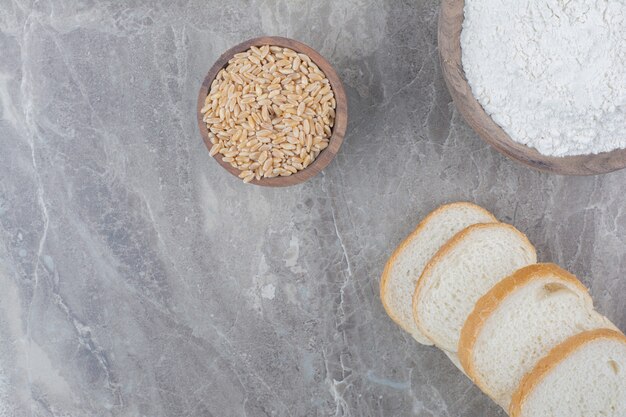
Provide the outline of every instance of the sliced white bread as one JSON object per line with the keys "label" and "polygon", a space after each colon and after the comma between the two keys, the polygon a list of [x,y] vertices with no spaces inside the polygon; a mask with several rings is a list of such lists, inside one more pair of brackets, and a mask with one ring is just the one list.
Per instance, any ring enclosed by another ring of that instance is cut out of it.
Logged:
{"label": "sliced white bread", "polygon": [[462,372],[467,375],[461,364],[459,359],[456,353],[452,353],[445,350],[441,350],[455,366]]}
{"label": "sliced white bread", "polygon": [[596,329],[577,334],[554,348],[523,378],[519,387],[513,396],[509,413],[511,417],[626,417],[626,337],[618,331],[607,329]]}
{"label": "sliced white bread", "polygon": [[570,337],[583,331],[598,328],[614,328],[611,322],[593,309],[593,302],[584,285],[573,275],[554,264],[535,264],[523,268],[499,282],[478,300],[462,329],[458,349],[458,356],[468,376],[499,405],[508,410],[512,395],[524,375],[532,370],[539,360],[553,348]]}
{"label": "sliced white bread", "polygon": [[537,262],[535,249],[525,236],[510,224],[498,223],[472,225],[458,233],[441,248],[427,265],[417,283],[413,297],[413,312],[418,329],[439,347],[456,354],[462,326],[479,298],[498,282],[520,268]]}
{"label": "sliced white bread", "polygon": [[412,305],[412,296],[418,279],[427,263],[442,246],[459,231],[472,224],[497,222],[496,218],[486,210],[474,204],[465,202],[459,202],[441,206],[432,212],[421,221],[416,228],[395,250],[385,266],[380,283],[380,296],[384,307],[390,318],[411,335],[420,343],[427,345],[432,345],[431,341],[418,330],[413,320]]}

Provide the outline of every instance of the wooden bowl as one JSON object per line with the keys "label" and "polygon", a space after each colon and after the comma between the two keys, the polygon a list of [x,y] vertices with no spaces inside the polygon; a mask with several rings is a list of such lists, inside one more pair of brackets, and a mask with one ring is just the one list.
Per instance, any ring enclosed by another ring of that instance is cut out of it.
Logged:
{"label": "wooden bowl", "polygon": [[[197,120],[199,129],[207,149],[211,150],[212,144],[209,139],[207,126],[200,111],[203,107],[212,82],[220,71],[236,53],[244,52],[252,46],[272,45],[289,48],[297,52],[306,54],[324,73],[329,81],[336,100],[335,119],[328,145],[308,167],[289,176],[282,176],[270,178],[253,179],[250,183],[263,186],[278,187],[294,185],[306,181],[320,172],[332,161],[342,144],[347,125],[347,100],[343,86],[336,72],[327,60],[309,46],[294,40],[281,37],[270,36],[251,39],[243,42],[233,47],[222,54],[211,68],[205,78],[199,91],[197,105]],[[228,163],[223,161],[221,154],[217,153],[214,157],[221,166],[236,177],[242,172]]]}
{"label": "wooden bowl", "polygon": [[564,175],[590,175],[606,173],[626,167],[626,148],[598,154],[558,157],[542,155],[535,149],[513,141],[490,117],[475,98],[467,81],[462,67],[460,37],[464,15],[464,0],[442,0],[438,28],[438,45],[441,64],[445,81],[456,106],[468,124],[478,133],[481,138],[503,154],[534,169]]}

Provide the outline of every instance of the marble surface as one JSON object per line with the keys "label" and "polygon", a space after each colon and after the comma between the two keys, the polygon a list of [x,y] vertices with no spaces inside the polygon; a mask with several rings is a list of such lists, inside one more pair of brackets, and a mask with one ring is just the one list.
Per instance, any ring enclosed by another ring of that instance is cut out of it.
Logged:
{"label": "marble surface", "polygon": [[[433,348],[419,346],[387,318],[378,299],[378,281],[388,255],[423,215],[443,202],[473,200],[524,231],[537,246],[540,260],[557,262],[580,276],[590,288],[598,309],[625,330],[626,171],[588,178],[559,177],[531,171],[501,156],[478,139],[454,109],[442,79],[436,49],[437,0],[357,0],[139,1],[0,1],[0,374],[0,416],[355,416],[484,417],[505,415]],[[224,49],[261,33],[293,37],[314,46],[334,64],[347,88],[350,108],[349,132],[338,156],[324,173],[304,184],[285,189],[268,189],[242,184],[210,159],[197,130],[194,113],[197,90],[208,68]]]}

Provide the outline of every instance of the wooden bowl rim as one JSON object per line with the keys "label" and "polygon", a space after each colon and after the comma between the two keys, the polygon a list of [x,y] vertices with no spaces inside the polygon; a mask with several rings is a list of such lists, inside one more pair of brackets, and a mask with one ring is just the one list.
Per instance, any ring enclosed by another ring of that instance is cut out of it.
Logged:
{"label": "wooden bowl rim", "polygon": [[[335,122],[328,145],[308,167],[294,174],[285,177],[263,178],[259,180],[253,179],[250,184],[273,187],[289,186],[301,183],[316,175],[329,165],[336,155],[343,141],[347,126],[348,111],[346,94],[341,81],[332,65],[320,54],[308,45],[293,39],[276,36],[261,36],[244,41],[232,47],[223,53],[212,66],[205,77],[198,94],[197,109],[197,119],[199,130],[208,151],[213,147],[208,137],[208,129],[200,111],[204,105],[204,101],[209,91],[211,84],[221,69],[225,67],[230,59],[236,54],[247,50],[252,46],[272,45],[289,48],[297,52],[306,54],[324,73],[329,81],[336,99]],[[212,157],[226,170],[237,178],[241,172],[222,159],[222,155],[218,153]]]}
{"label": "wooden bowl rim", "polygon": [[438,45],[440,61],[445,81],[449,91],[457,108],[465,120],[482,139],[501,153],[529,167],[546,172],[564,175],[594,175],[608,173],[626,167],[626,149],[618,149],[597,154],[577,155],[560,157],[543,155],[533,148],[514,141],[485,111],[473,94],[465,76],[461,61],[461,54],[460,37],[464,16],[464,0],[442,0],[438,24]]}

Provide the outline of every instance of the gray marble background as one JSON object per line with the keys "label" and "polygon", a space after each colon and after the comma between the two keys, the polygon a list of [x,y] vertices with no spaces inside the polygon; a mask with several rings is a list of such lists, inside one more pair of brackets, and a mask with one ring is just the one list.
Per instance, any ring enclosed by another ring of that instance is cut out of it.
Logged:
{"label": "gray marble background", "polygon": [[[423,215],[445,201],[468,200],[481,204],[528,234],[544,261],[555,261],[579,275],[591,289],[598,309],[625,330],[626,171],[598,177],[570,178],[537,173],[506,159],[480,141],[455,111],[441,76],[436,49],[437,0],[357,0],[145,1],[0,1],[0,416],[355,416],[484,417],[505,415],[433,348],[419,346],[387,319],[378,298],[378,281],[388,255]],[[221,52],[238,42],[264,33],[293,37],[314,46],[334,64],[347,88],[350,108],[349,132],[338,156],[323,174],[304,184],[285,189],[269,189],[246,185],[225,172],[209,157],[197,130],[194,113],[197,90],[207,70]]]}

